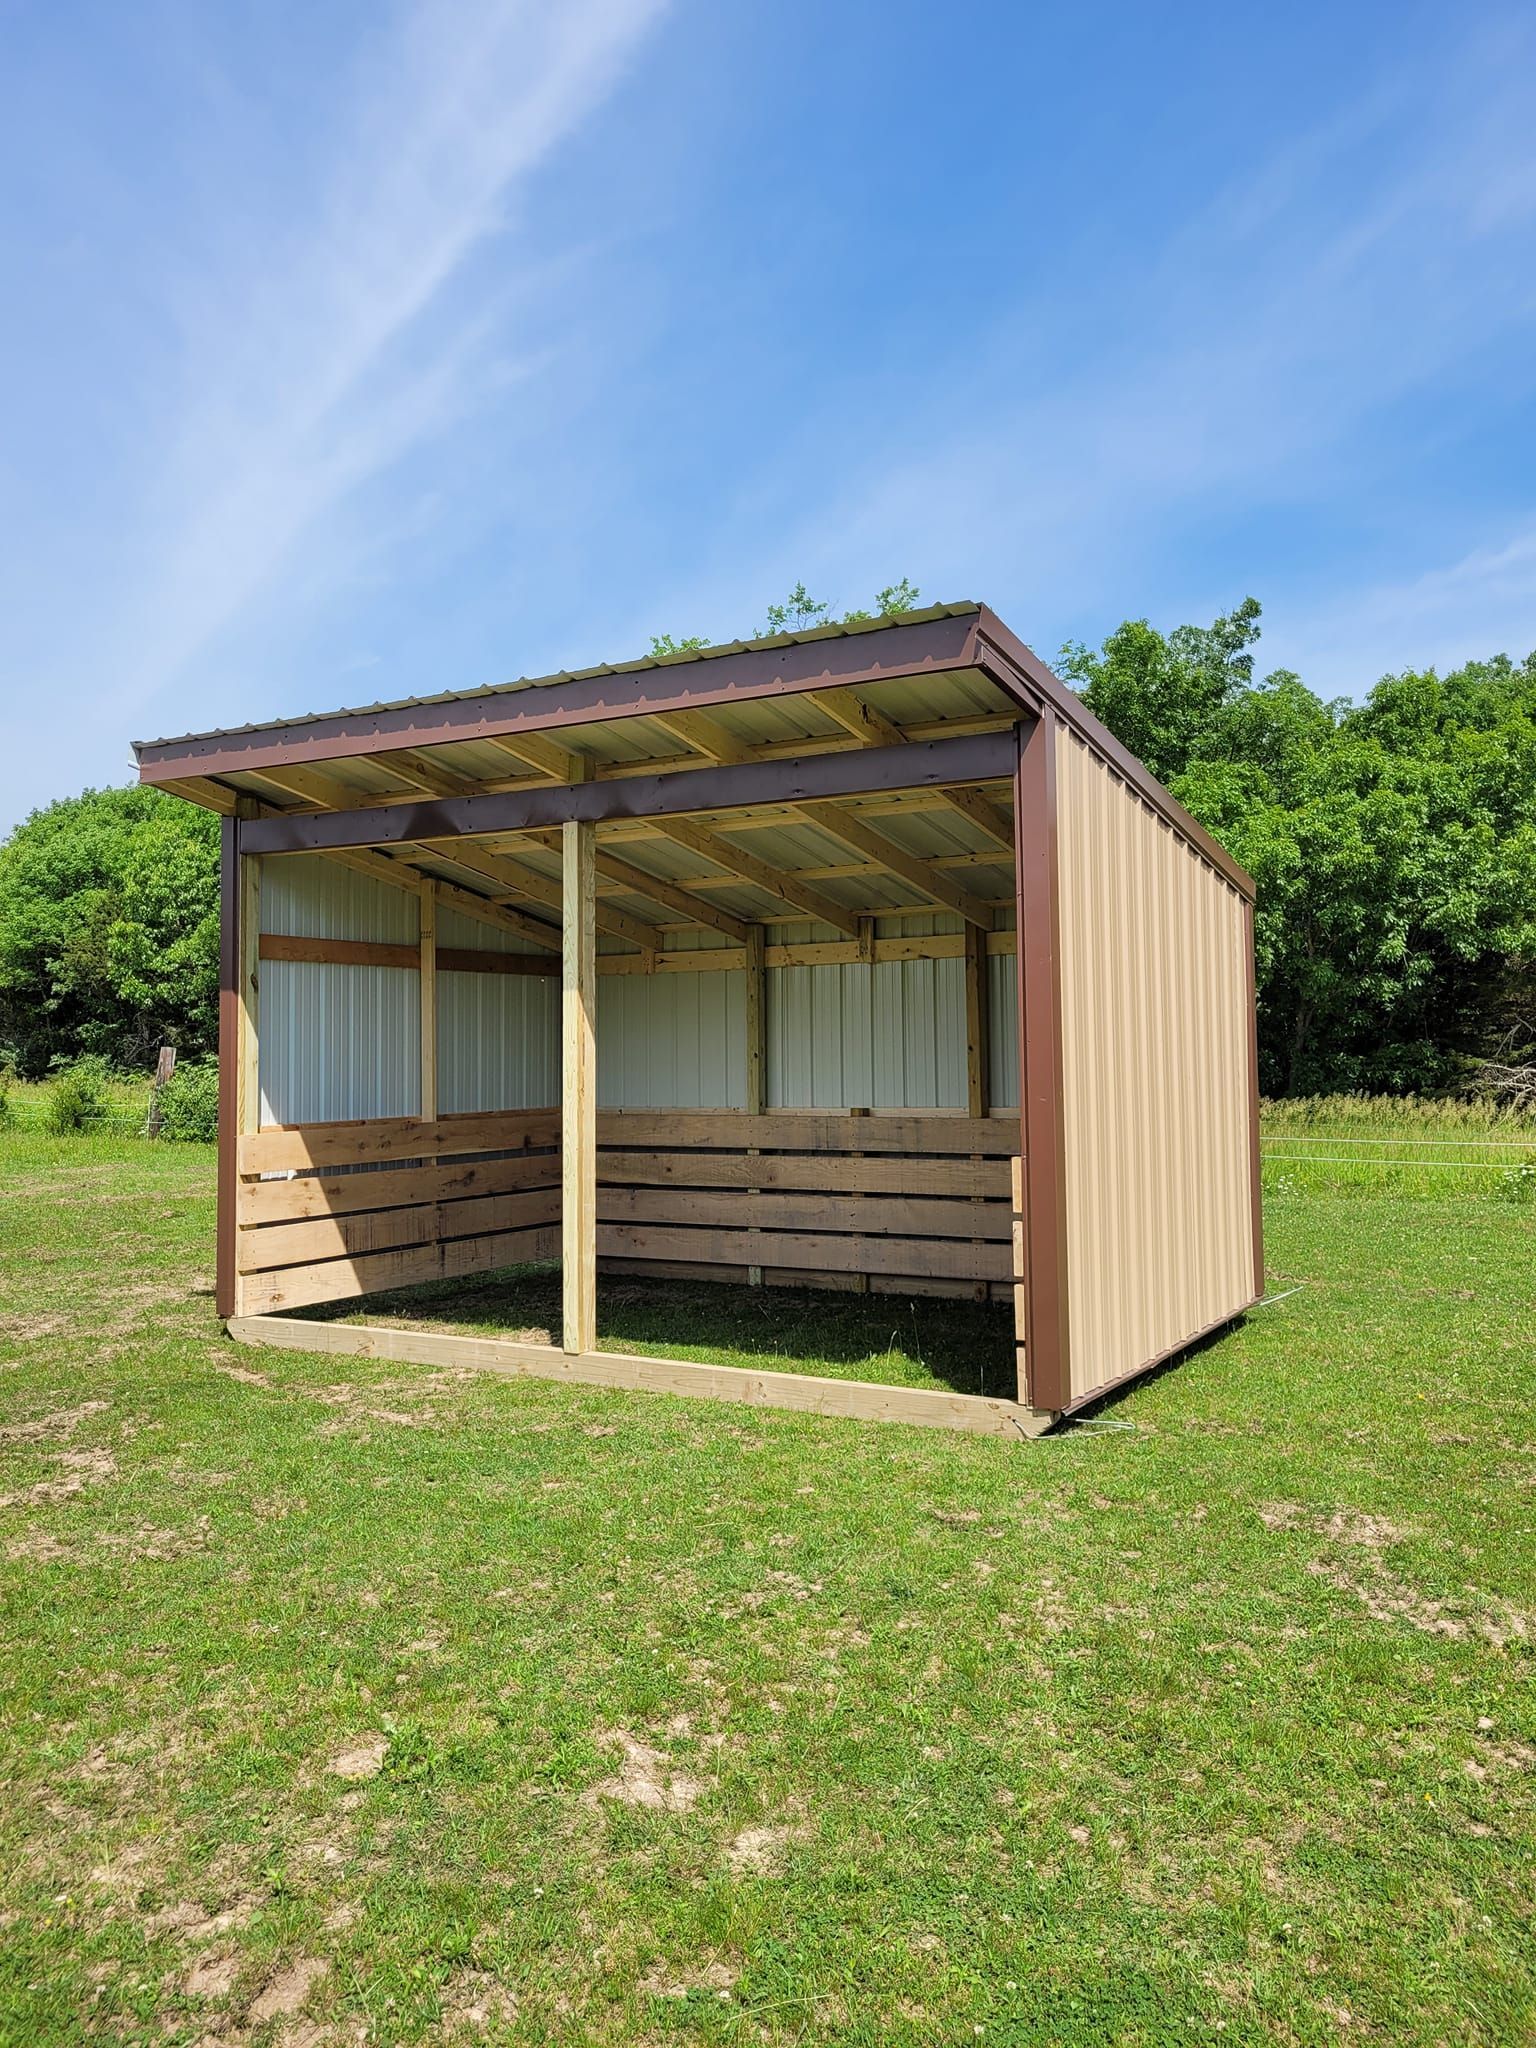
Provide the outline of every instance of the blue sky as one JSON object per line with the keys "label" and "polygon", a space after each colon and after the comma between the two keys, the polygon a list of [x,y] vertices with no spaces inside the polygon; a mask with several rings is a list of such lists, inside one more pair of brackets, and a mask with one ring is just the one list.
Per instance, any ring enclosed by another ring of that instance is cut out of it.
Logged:
{"label": "blue sky", "polygon": [[930,597],[985,597],[1043,654],[1143,613],[1165,627],[1258,595],[1265,607],[1264,666],[1294,666],[1326,694],[1358,694],[1384,671],[1536,646],[1536,34],[1528,8],[922,5],[915,1],[375,0],[0,4],[0,233],[8,307],[0,329],[0,830],[44,800],[130,773],[129,739],[489,681],[641,651],[652,631],[734,634],[798,577],[843,608],[906,574]]}

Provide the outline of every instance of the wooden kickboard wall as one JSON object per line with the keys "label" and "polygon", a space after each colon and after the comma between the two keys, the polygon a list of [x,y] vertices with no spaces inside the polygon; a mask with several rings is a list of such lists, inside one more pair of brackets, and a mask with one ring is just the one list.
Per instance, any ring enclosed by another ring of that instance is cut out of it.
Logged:
{"label": "wooden kickboard wall", "polygon": [[[614,1273],[1008,1299],[1013,1292],[1011,1165],[1019,1144],[1014,1120],[942,1114],[779,1113],[617,1111],[597,1116],[597,1251],[603,1270]],[[272,1128],[242,1136],[238,1148],[238,1313],[254,1316],[542,1259],[560,1253],[559,1112],[552,1109]]]}

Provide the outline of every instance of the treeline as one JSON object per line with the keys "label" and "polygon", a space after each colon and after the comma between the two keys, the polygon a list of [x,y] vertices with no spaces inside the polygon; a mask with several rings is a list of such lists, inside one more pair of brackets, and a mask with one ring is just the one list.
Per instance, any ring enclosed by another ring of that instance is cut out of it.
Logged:
{"label": "treeline", "polygon": [[[1443,678],[1428,670],[1383,678],[1360,704],[1324,702],[1288,671],[1254,677],[1260,607],[1251,599],[1211,626],[1161,633],[1144,621],[1126,621],[1097,649],[1065,647],[1057,665],[1093,710],[1256,877],[1261,1083],[1271,1096],[1349,1091],[1438,1093],[1466,1086],[1479,1061],[1499,1054],[1530,1059],[1536,1016],[1536,657],[1470,663]],[[88,791],[35,813],[0,846],[0,1061],[30,1079],[85,1055],[142,1070],[162,1042],[195,1057],[216,1043],[218,823],[210,814],[146,788]],[[830,615],[800,587],[769,611],[767,631],[807,627]],[[919,594],[904,582],[878,594],[876,615],[913,608]],[[705,643],[663,639],[657,652]]]}

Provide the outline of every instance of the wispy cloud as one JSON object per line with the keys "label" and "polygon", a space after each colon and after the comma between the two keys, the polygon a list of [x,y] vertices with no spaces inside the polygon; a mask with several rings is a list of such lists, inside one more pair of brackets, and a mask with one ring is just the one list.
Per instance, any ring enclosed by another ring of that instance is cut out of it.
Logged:
{"label": "wispy cloud", "polygon": [[[1458,68],[1425,64],[1382,79],[1376,90],[1246,172],[1146,254],[1086,291],[1039,283],[998,318],[971,325],[894,436],[871,431],[848,469],[756,568],[754,588],[801,574],[858,598],[896,572],[915,574],[933,594],[980,595],[1017,606],[1025,630],[1064,633],[1137,607],[1148,584],[1166,586],[1172,558],[1190,604],[1235,600],[1229,550],[1207,586],[1190,576],[1191,534],[1265,513],[1304,522],[1342,503],[1363,519],[1413,465],[1418,420],[1390,429],[1395,407],[1494,373],[1511,385],[1534,380],[1498,355],[1536,327],[1536,153],[1528,114],[1536,38],[1516,34],[1468,45]],[[723,560],[662,601],[669,616],[692,620],[731,574]],[[1284,533],[1254,563],[1253,580],[1272,591]],[[722,559],[735,538],[721,526]]]}
{"label": "wispy cloud", "polygon": [[1499,546],[1481,549],[1404,581],[1378,584],[1311,611],[1284,615],[1266,639],[1266,664],[1294,668],[1322,695],[1360,695],[1384,674],[1435,667],[1442,675],[1470,660],[1506,653],[1518,660],[1536,649],[1536,524]]}
{"label": "wispy cloud", "polygon": [[607,95],[665,0],[419,0],[364,62],[308,217],[273,234],[270,246],[241,244],[236,268],[180,301],[186,364],[178,422],[146,514],[146,579],[133,618],[117,622],[119,641],[134,651],[102,702],[117,715],[144,705],[239,615],[342,499],[455,418],[507,370],[470,314],[427,336],[421,330],[474,250],[506,226],[521,186]]}

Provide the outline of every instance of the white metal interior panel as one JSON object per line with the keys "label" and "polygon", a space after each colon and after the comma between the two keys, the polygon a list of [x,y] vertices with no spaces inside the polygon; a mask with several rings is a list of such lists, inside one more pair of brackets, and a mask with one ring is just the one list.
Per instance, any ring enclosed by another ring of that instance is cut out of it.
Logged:
{"label": "white metal interior panel", "polygon": [[312,855],[288,855],[266,858],[262,865],[262,931],[270,933],[391,943],[414,942],[419,935],[419,899],[415,891],[372,878],[336,862]]}
{"label": "white metal interior panel", "polygon": [[560,981],[556,976],[438,971],[438,1104],[443,1113],[542,1107],[558,1103],[560,1092]]}
{"label": "white metal interior panel", "polygon": [[[558,975],[505,975],[438,970],[438,1104],[443,1113],[542,1107],[558,1103],[560,1092],[560,981]],[[438,938],[440,947],[525,955],[541,950],[518,936],[440,904],[438,912]]]}
{"label": "white metal interior panel", "polygon": [[715,971],[599,976],[597,1026],[598,1101],[601,1108],[744,1108],[746,1100],[745,1023],[745,974],[738,971]]}
{"label": "white metal interior panel", "polygon": [[265,960],[261,963],[259,1053],[263,1124],[286,1124],[419,1114],[420,976],[408,969]]}
{"label": "white metal interior panel", "polygon": [[[292,1123],[417,1114],[419,1110],[419,976],[407,969],[264,960],[260,967],[259,1062],[263,1123]],[[407,943],[419,938],[418,896],[315,856],[287,856],[265,860],[262,869],[262,930],[290,935]]]}
{"label": "white metal interior panel", "polygon": [[1017,965],[1014,954],[989,956],[987,982],[989,1014],[988,1053],[988,1090],[990,1106],[994,1109],[1017,1109],[1019,1104]]}

